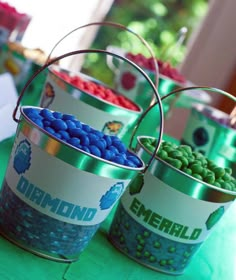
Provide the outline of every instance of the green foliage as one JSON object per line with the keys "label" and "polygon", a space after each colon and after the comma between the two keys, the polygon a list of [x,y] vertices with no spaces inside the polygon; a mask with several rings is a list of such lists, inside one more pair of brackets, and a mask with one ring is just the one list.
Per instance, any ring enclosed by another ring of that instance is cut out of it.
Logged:
{"label": "green foliage", "polygon": [[[186,42],[205,14],[207,10],[208,4],[207,0],[146,0],[135,0],[131,1],[123,0],[115,0],[105,20],[119,23],[132,30],[148,42],[156,56],[161,59],[170,61],[173,66],[177,65],[183,60],[186,50]],[[110,45],[119,47],[125,50],[135,53],[142,53],[147,56],[151,56],[146,47],[134,36],[129,32],[119,29],[115,29],[109,26],[102,26],[99,30],[91,48],[105,49]],[[97,55],[96,59],[87,59],[83,69],[86,72],[97,77],[102,76],[102,80],[108,82],[114,77],[105,70],[102,64],[103,57]],[[188,31],[185,41],[178,49],[173,49],[178,37],[179,31],[182,26],[187,27]]]}

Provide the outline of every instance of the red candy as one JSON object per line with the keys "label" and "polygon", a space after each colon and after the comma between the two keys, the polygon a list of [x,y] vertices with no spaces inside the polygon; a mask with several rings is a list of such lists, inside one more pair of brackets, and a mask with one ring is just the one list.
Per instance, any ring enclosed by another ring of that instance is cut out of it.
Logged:
{"label": "red candy", "polygon": [[139,107],[130,100],[124,96],[116,93],[110,89],[104,86],[91,81],[85,80],[80,77],[75,75],[71,76],[64,72],[54,71],[56,70],[52,71],[58,76],[65,81],[81,90],[86,92],[106,101],[124,108],[135,111],[140,111]]}
{"label": "red candy", "polygon": [[[180,83],[184,84],[186,81],[186,79],[181,75],[177,69],[171,66],[168,62],[164,62],[158,59],[156,59],[156,63],[157,62],[160,74],[161,74]],[[126,55],[127,58],[135,63],[141,67],[151,71],[155,71],[155,65],[152,57],[148,58],[147,58],[143,55],[139,53],[140,54],[133,54],[129,52]]]}

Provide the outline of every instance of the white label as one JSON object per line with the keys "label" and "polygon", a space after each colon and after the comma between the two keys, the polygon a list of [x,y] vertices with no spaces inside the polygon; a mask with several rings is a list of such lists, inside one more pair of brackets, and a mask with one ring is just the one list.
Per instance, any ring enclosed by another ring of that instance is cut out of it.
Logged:
{"label": "white label", "polygon": [[[116,78],[117,82],[117,91],[120,92],[128,98],[130,99],[140,106],[145,110],[150,104],[152,100],[154,93],[153,89],[144,75],[140,73],[137,69],[130,65],[127,65],[127,63],[122,63],[120,67],[119,72]],[[149,70],[149,73],[145,73],[151,75]]]}
{"label": "white label", "polygon": [[122,204],[130,216],[139,223],[148,229],[160,235],[173,240],[186,243],[199,243],[206,239],[206,238],[232,202],[224,203],[213,203],[196,199],[191,197],[176,190],[161,181],[148,172],[146,172],[144,178],[144,185],[140,192],[136,194],[130,194],[128,188],[121,199]]}
{"label": "white label", "polygon": [[202,152],[205,156],[208,156],[213,144],[214,139],[215,135],[215,127],[209,124],[207,121],[205,116],[200,117],[199,113],[192,111],[191,113],[182,137],[184,141],[188,144],[196,151]]}
{"label": "white label", "polygon": [[102,177],[76,168],[68,164],[57,158],[50,155],[31,142],[20,133],[17,137],[15,141],[6,175],[6,182],[11,189],[16,195],[30,206],[47,215],[56,219],[73,224],[86,225],[92,225],[100,223],[105,219],[116,202],[123,193],[130,180],[114,179],[106,177]]}

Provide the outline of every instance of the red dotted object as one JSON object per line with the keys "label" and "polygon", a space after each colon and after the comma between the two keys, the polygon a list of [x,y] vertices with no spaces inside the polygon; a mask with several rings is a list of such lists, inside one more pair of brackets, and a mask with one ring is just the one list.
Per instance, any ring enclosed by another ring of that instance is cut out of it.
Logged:
{"label": "red dotted object", "polygon": [[[157,62],[160,74],[174,80],[175,81],[180,83],[183,84],[187,81],[186,80],[182,74],[175,68],[170,65],[170,63],[166,62],[164,62],[156,58],[156,62]],[[141,67],[146,69],[150,71],[155,71],[155,66],[154,61],[152,57],[148,58],[141,54],[133,54],[129,52],[126,54],[126,58],[127,58],[135,63]]]}
{"label": "red dotted object", "polygon": [[124,72],[121,77],[121,83],[122,87],[126,90],[130,90],[135,87],[136,81],[136,76],[129,72]]}
{"label": "red dotted object", "polygon": [[54,70],[53,73],[68,83],[87,93],[88,93],[115,105],[131,110],[136,111],[140,111],[139,107],[129,99],[122,95],[117,93],[111,89],[104,86],[88,80],[83,79],[80,77],[76,75],[71,76],[65,72]]}

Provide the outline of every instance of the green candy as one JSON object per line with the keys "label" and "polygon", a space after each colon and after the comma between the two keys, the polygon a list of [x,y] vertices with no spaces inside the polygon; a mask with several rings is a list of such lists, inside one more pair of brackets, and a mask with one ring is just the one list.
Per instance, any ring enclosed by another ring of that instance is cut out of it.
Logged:
{"label": "green candy", "polygon": [[192,154],[196,159],[200,159],[200,161],[203,157],[204,158],[203,154],[202,154],[199,152],[193,152]]}
{"label": "green candy", "polygon": [[230,175],[232,175],[232,169],[228,167],[226,167],[225,170],[226,173]]}
{"label": "green candy", "polygon": [[222,177],[222,179],[226,182],[227,182],[231,181],[231,177],[232,178],[230,174],[229,173],[225,173]]}
{"label": "green candy", "polygon": [[212,171],[216,174],[215,175],[216,178],[220,178],[220,177],[224,176],[225,172],[225,169],[220,167],[215,167],[215,169],[214,167]]}
{"label": "green candy", "polygon": [[198,163],[193,163],[190,167],[193,173],[200,174],[203,172],[203,167]]}
{"label": "green candy", "polygon": [[[220,188],[223,188],[229,190],[236,191],[236,180],[232,176],[232,169],[219,167],[211,160],[207,159],[204,155],[199,152],[193,151],[191,147],[187,145],[182,145],[178,146],[172,142],[162,141],[160,148],[157,152],[157,156],[172,166],[197,179]],[[154,139],[144,138],[146,139],[141,141],[150,152],[154,152],[156,148],[157,141]],[[144,245],[144,241],[140,236],[139,243]]]}
{"label": "green candy", "polygon": [[183,153],[182,152],[177,150],[174,150],[168,153],[169,157],[176,158],[178,158],[183,156]]}
{"label": "green candy", "polygon": [[217,187],[221,188],[221,184],[219,182],[215,181],[214,184],[215,187]]}
{"label": "green candy", "polygon": [[180,169],[182,165],[182,162],[180,160],[176,159],[174,159],[169,157],[165,159],[165,161],[174,167],[178,169]]}
{"label": "green candy", "polygon": [[210,174],[205,177],[204,176],[204,180],[206,183],[213,184],[215,181],[215,177],[213,173],[211,174]]}
{"label": "green candy", "polygon": [[180,151],[183,155],[183,156],[187,158],[189,155],[186,151],[186,150],[181,148],[181,145],[178,149],[178,151]]}
{"label": "green candy", "polygon": [[155,151],[155,147],[152,145],[148,143],[145,144],[146,149],[147,149],[151,152],[153,153]]}
{"label": "green candy", "polygon": [[186,145],[182,145],[180,146],[182,150],[183,149],[184,149],[188,155],[192,155],[192,148],[190,146]]}
{"label": "green candy", "polygon": [[182,166],[187,167],[189,164],[189,162],[187,158],[183,156],[178,158],[182,163]]}
{"label": "green candy", "polygon": [[185,167],[181,170],[184,172],[189,175],[192,175],[192,170],[189,168]]}
{"label": "green candy", "polygon": [[203,168],[203,170],[201,174],[204,179],[208,174],[208,169],[207,168]]}
{"label": "green candy", "polygon": [[149,144],[154,146],[156,141],[155,139],[149,138],[143,138],[141,142],[142,142],[143,145],[149,145]]}
{"label": "green candy", "polygon": [[221,187],[227,190],[228,190],[232,191],[233,189],[230,183],[228,182],[222,182],[221,185]]}
{"label": "green candy", "polygon": [[197,179],[199,180],[203,180],[202,176],[200,174],[194,173],[193,172],[192,176]]}
{"label": "green candy", "polygon": [[163,149],[164,150],[168,153],[173,152],[171,151],[175,151],[175,150],[172,146],[164,146]]}
{"label": "green candy", "polygon": [[164,150],[162,149],[158,151],[157,156],[159,156],[161,159],[166,160],[164,159],[168,158],[168,153]]}

